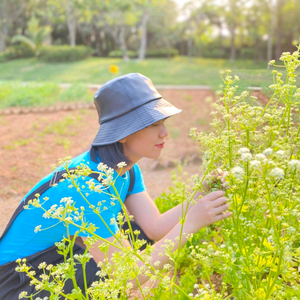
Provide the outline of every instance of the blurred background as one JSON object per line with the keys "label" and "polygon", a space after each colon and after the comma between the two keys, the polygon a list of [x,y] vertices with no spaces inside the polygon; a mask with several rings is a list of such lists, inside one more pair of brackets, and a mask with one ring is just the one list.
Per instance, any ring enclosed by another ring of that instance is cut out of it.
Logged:
{"label": "blurred background", "polygon": [[257,61],[278,59],[282,51],[291,51],[293,43],[300,38],[300,9],[298,0],[198,0],[191,1],[179,0],[109,0],[105,1],[95,0],[1,0],[0,7],[0,48],[1,54],[13,52],[11,47],[22,42],[28,46],[28,51],[19,49],[19,56],[39,55],[42,46],[69,45],[73,47],[81,45],[91,48],[90,55],[101,57],[121,57],[125,60],[132,58],[144,59],[146,57],[171,57],[176,55],[192,57],[225,58],[232,60],[239,59],[252,59]]}

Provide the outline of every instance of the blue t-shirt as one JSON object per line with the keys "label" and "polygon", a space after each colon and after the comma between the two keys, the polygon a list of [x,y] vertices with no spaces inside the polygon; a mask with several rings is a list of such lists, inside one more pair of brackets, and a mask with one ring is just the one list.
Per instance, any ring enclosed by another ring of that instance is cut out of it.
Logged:
{"label": "blue t-shirt", "polygon": [[[53,246],[55,242],[61,241],[63,237],[67,237],[67,228],[63,222],[60,222],[56,219],[43,217],[44,212],[41,208],[31,207],[21,211],[3,238],[0,243],[0,265],[10,261],[14,261],[19,258],[23,258],[27,256]],[[79,185],[81,193],[85,196],[89,203],[81,196],[75,187],[70,188],[72,185],[69,178],[48,189],[39,197],[42,204],[45,197],[50,198],[42,206],[48,211],[52,205],[61,205],[61,199],[67,197],[71,197],[79,211],[84,207],[84,221],[95,225],[97,229],[95,233],[103,238],[108,238],[112,236],[112,232],[115,234],[119,229],[116,220],[117,215],[121,210],[121,204],[117,200],[103,192],[91,191],[86,182],[93,180],[96,185],[100,185],[98,181],[90,177],[78,177],[77,182]],[[128,193],[129,183],[130,183],[129,172],[126,172],[123,176],[119,176],[115,170],[113,176],[115,181],[114,185],[123,203]],[[97,171],[98,164],[92,160],[89,151],[73,159],[69,168],[75,167],[81,163],[88,165],[91,170]],[[142,175],[138,165],[134,164],[133,168],[135,176],[134,186],[130,194],[134,194],[145,191],[145,187]],[[23,199],[22,201],[33,191],[53,177],[53,172],[40,181]],[[101,219],[90,207],[90,204],[100,208],[100,214],[106,224],[106,226]],[[73,236],[79,228],[73,225],[69,225],[69,234]],[[35,233],[35,228],[41,224],[41,230]],[[114,189],[110,186],[109,193],[115,195]],[[80,236],[88,236],[83,231]],[[81,224],[80,220],[77,224]]]}

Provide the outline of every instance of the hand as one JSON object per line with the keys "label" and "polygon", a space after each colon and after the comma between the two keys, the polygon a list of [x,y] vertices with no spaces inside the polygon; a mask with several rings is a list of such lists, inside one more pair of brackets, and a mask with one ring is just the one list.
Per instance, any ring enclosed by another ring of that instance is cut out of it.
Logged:
{"label": "hand", "polygon": [[210,193],[202,198],[198,200],[196,204],[192,206],[192,207],[187,214],[186,219],[186,226],[191,229],[191,233],[195,233],[202,228],[221,220],[229,217],[233,214],[231,212],[223,213],[225,211],[229,208],[229,204],[227,203],[228,199],[224,197],[225,193],[224,191],[215,191]]}

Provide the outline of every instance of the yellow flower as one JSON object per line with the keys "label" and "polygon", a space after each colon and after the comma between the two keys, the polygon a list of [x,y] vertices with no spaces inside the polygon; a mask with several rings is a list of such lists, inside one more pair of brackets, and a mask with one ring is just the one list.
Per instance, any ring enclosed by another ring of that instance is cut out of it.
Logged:
{"label": "yellow flower", "polygon": [[114,65],[111,65],[109,69],[110,72],[114,74],[118,74],[119,68],[118,70],[118,66]]}

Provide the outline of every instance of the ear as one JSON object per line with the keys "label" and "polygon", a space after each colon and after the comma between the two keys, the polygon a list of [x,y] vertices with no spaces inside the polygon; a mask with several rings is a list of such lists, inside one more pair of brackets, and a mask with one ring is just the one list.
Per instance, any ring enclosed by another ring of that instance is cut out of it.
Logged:
{"label": "ear", "polygon": [[122,144],[124,144],[126,142],[127,138],[126,137],[118,141],[119,142]]}

